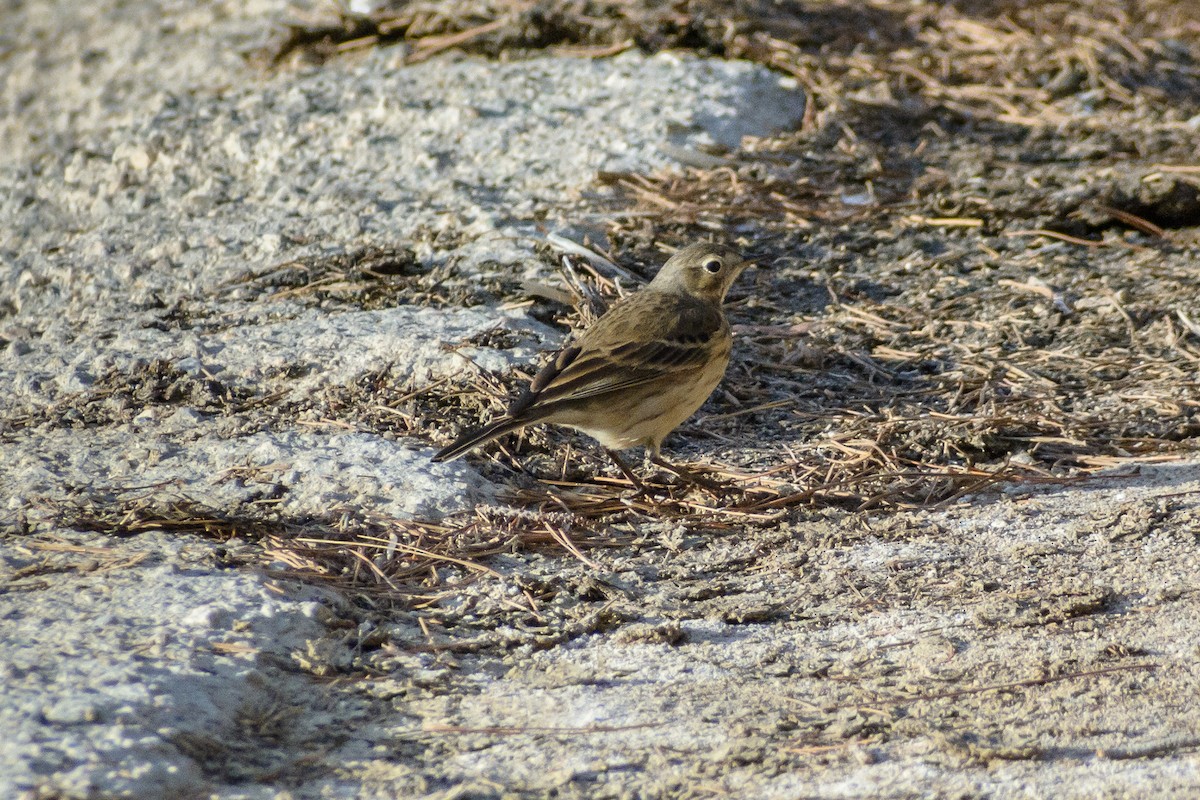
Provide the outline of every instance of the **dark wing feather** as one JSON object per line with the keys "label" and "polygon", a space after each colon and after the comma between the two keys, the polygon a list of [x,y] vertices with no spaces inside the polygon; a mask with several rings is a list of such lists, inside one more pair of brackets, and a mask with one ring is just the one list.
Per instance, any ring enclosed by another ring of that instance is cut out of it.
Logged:
{"label": "dark wing feather", "polygon": [[[637,305],[618,305],[588,330],[578,342],[565,348],[538,373],[528,388],[509,409],[508,416],[533,419],[547,415],[563,404],[586,400],[641,385],[662,378],[665,374],[702,367],[709,357],[708,343],[725,325],[719,309],[685,296],[664,294],[660,296],[641,296]],[[632,315],[637,317],[637,326],[626,323]]]}
{"label": "dark wing feather", "polygon": [[574,362],[581,352],[581,347],[576,344],[562,348],[554,358],[539,371],[526,389],[513,402],[507,410],[507,416],[514,418],[518,417],[530,408],[546,388]]}

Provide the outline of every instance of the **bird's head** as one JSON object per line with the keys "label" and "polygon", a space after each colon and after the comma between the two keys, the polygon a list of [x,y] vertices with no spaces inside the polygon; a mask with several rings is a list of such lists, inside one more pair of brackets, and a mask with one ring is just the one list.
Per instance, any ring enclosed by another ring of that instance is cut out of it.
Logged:
{"label": "bird's head", "polygon": [[702,242],[690,245],[679,250],[667,261],[648,287],[664,291],[681,291],[698,298],[719,304],[723,301],[730,287],[744,269],[751,265],[738,252],[726,246]]}

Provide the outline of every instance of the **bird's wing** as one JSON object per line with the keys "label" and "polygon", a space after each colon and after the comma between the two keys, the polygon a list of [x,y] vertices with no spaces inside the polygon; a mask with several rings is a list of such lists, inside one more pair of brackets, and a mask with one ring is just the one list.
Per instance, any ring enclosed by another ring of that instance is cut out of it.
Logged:
{"label": "bird's wing", "polygon": [[645,301],[633,306],[618,306],[602,318],[575,343],[564,348],[536,376],[526,391],[509,410],[510,417],[537,417],[551,412],[562,404],[589,399],[641,385],[676,373],[689,371],[703,366],[711,356],[711,342],[725,324],[719,309],[706,304],[665,296],[651,303]]}

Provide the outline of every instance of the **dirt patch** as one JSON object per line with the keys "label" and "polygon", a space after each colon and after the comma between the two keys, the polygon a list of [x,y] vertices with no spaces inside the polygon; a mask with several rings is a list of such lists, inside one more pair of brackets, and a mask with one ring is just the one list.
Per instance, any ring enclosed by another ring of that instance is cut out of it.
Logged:
{"label": "dirt patch", "polygon": [[[1160,584],[1152,563],[1195,564],[1196,470],[1163,467],[1078,489],[1016,492],[935,512],[906,512],[877,516],[832,511],[787,523],[773,532],[687,534],[669,524],[640,526],[640,536],[619,549],[588,550],[589,563],[526,557],[488,561],[501,572],[422,611],[424,641],[394,640],[362,660],[392,677],[373,685],[408,716],[394,737],[397,748],[417,741],[426,749],[403,749],[402,762],[437,787],[497,786],[526,795],[675,797],[704,786],[750,797],[900,795],[929,790],[1005,792],[1014,784],[1053,787],[1069,774],[1083,781],[1078,797],[1100,788],[1117,796],[1136,796],[1147,779],[1178,787],[1194,786],[1194,720],[1186,702],[1199,680],[1189,662],[1197,641],[1182,621],[1197,603],[1194,590]],[[1124,518],[1157,507],[1157,521],[1134,543],[1124,540]],[[384,782],[413,780],[413,775],[377,761]],[[1123,506],[1117,515],[1098,515],[1096,502]]]}

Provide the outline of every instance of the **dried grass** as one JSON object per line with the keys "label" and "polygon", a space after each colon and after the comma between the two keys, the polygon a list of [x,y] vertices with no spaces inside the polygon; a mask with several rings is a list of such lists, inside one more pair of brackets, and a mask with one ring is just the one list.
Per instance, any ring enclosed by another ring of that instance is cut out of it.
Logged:
{"label": "dried grass", "polygon": [[157,490],[138,499],[121,502],[81,499],[72,507],[57,508],[60,525],[76,529],[101,531],[110,535],[135,535],[157,530],[196,535],[222,542],[253,542],[257,546],[226,557],[228,563],[270,565],[271,574],[328,585],[357,596],[369,603],[398,602],[417,609],[456,593],[480,575],[499,576],[485,561],[488,557],[517,550],[544,547],[561,548],[587,562],[581,550],[626,545],[632,537],[590,526],[572,515],[560,513],[533,514],[513,509],[480,507],[473,512],[439,522],[335,513],[320,519],[278,521],[259,516],[226,514],[183,498],[167,501],[163,492]]}

